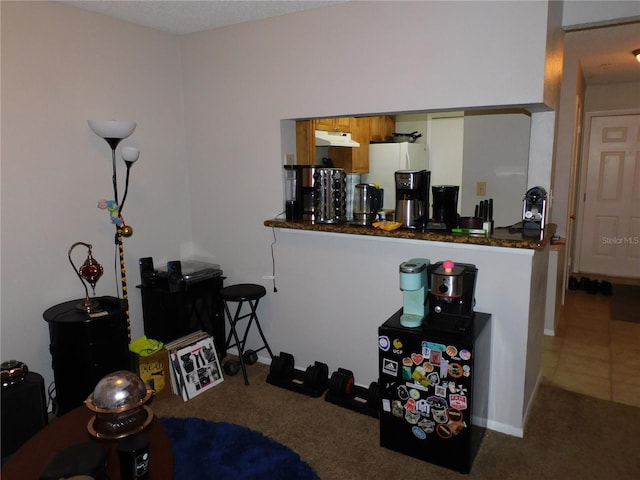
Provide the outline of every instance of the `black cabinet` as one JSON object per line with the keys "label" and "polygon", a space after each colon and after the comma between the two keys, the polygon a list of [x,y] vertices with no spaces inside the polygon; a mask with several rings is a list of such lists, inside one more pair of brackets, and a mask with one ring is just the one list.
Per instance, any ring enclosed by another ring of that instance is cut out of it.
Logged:
{"label": "black cabinet", "polygon": [[217,276],[195,282],[178,282],[177,286],[169,282],[167,278],[156,277],[150,284],[137,286],[141,289],[144,323],[144,332],[148,338],[161,341],[166,343],[198,330],[203,330],[213,336],[219,358],[226,356],[225,339],[224,307],[218,292],[223,288],[223,276]]}
{"label": "black cabinet", "polygon": [[126,300],[110,297],[101,297],[96,299],[105,313],[101,316],[90,317],[86,312],[79,311],[75,308],[82,300],[69,301],[49,308],[44,312],[43,317],[49,323],[50,349],[55,382],[57,414],[61,415],[82,404],[94,389],[99,380],[109,373],[120,370],[130,370],[130,363],[128,329],[126,314],[128,304]]}
{"label": "black cabinet", "polygon": [[2,387],[1,396],[1,454],[3,459],[14,452],[32,436],[47,425],[48,420],[43,377],[35,372],[28,372],[23,380],[13,385]]}

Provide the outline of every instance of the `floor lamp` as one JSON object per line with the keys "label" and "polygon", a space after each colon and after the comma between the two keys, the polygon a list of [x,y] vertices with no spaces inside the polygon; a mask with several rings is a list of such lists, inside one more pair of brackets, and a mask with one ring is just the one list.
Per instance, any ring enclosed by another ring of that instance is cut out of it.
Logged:
{"label": "floor lamp", "polygon": [[[134,231],[125,224],[122,215],[122,211],[128,192],[130,169],[133,164],[139,157],[139,149],[132,147],[123,147],[121,154],[126,166],[125,190],[121,202],[119,202],[116,160],[116,149],[120,142],[131,135],[136,127],[136,123],[131,121],[101,120],[89,120],[88,123],[92,131],[107,142],[112,152],[112,178],[114,198],[113,202],[105,202],[109,205],[99,205],[100,208],[108,208],[111,213],[112,222],[116,225],[115,243],[118,250],[120,269],[120,275],[123,299],[128,300],[125,260],[124,256],[123,237],[130,237]],[[131,339],[131,330],[128,306],[126,313],[129,342]]]}

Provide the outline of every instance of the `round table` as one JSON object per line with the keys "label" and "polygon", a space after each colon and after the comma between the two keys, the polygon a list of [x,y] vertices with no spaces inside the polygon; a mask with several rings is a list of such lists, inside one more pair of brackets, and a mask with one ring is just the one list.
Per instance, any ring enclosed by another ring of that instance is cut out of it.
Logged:
{"label": "round table", "polygon": [[[1,479],[8,480],[37,479],[57,453],[73,445],[86,442],[99,442],[108,452],[107,478],[120,479],[120,472],[116,440],[108,440],[98,439],[89,434],[87,426],[94,413],[83,405],[54,420],[30,439],[6,461],[1,470]],[[153,420],[143,431],[150,436],[149,452],[150,458],[149,473],[145,480],[173,480],[173,460],[170,441],[160,420],[154,416]]]}

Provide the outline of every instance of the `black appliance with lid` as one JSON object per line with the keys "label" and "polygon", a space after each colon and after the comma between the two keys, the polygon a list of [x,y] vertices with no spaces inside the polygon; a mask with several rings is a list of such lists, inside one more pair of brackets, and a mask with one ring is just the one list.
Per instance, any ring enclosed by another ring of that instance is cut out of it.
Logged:
{"label": "black appliance with lid", "polygon": [[427,266],[429,281],[429,294],[428,298],[429,312],[427,322],[431,328],[454,333],[464,333],[471,327],[474,314],[475,294],[475,287],[477,275],[477,268],[473,264],[455,263],[450,260],[441,261]]}

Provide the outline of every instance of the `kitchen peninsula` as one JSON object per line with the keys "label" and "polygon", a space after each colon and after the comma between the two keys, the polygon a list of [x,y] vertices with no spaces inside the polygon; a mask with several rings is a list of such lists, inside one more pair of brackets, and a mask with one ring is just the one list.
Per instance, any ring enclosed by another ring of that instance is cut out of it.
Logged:
{"label": "kitchen peninsula", "polygon": [[499,228],[489,235],[476,235],[456,234],[446,231],[419,231],[404,229],[400,229],[392,231],[387,231],[368,226],[351,225],[347,223],[326,224],[303,221],[290,221],[279,219],[271,219],[264,222],[265,226],[269,227],[344,234],[372,236],[391,238],[399,238],[415,240],[433,241],[514,248],[522,248],[538,250],[543,249],[549,244],[556,230],[556,224],[548,224],[540,237],[525,236],[519,231],[511,231],[507,228]]}
{"label": "kitchen peninsula", "polygon": [[[328,362],[331,369],[342,367],[353,371],[358,384],[365,385],[377,379],[377,327],[402,306],[402,293],[399,287],[399,265],[410,258],[426,258],[432,263],[449,259],[455,262],[474,264],[478,269],[474,311],[491,313],[491,363],[487,428],[514,436],[523,436],[529,409],[541,378],[546,284],[551,238],[555,232],[555,225],[547,225],[542,239],[525,237],[520,233],[509,233],[508,229],[496,229],[491,236],[453,235],[445,231],[417,232],[400,229],[390,232],[368,227],[339,224],[323,224],[270,219],[263,223],[273,231],[273,263],[277,294],[271,297],[283,321],[273,323],[271,336],[287,335],[287,318],[305,324],[305,336],[298,336],[290,348],[302,366],[316,360]],[[348,364],[340,363],[347,357],[345,352],[350,352]]]}

